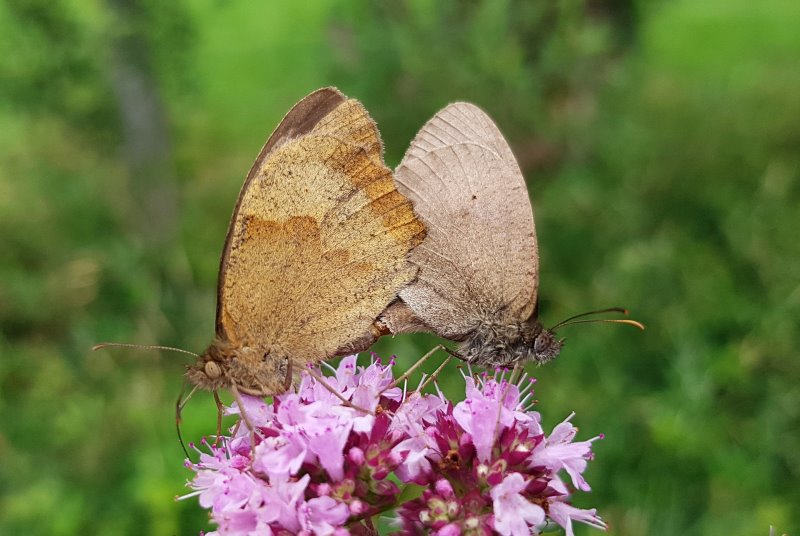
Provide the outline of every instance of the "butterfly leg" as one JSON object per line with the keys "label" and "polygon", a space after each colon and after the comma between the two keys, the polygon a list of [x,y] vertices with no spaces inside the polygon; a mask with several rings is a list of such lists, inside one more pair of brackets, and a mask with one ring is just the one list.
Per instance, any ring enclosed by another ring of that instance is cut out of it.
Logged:
{"label": "butterfly leg", "polygon": [[436,352],[440,350],[443,350],[452,355],[451,351],[441,344],[437,344],[428,352],[420,358],[403,374],[399,377],[391,384],[384,389],[381,393],[396,387],[402,383],[419,367]]}
{"label": "butterfly leg", "polygon": [[521,363],[517,362],[514,366],[508,380],[509,384],[514,384],[517,382],[524,371],[524,368]]}
{"label": "butterfly leg", "polygon": [[248,429],[250,433],[251,459],[254,460],[255,454],[255,428],[245,410],[243,400],[239,391],[235,384],[231,382],[230,388],[238,405],[241,417]]}
{"label": "butterfly leg", "polygon": [[436,380],[441,372],[444,368],[450,361],[454,357],[451,353],[430,376],[423,383],[417,390],[418,393],[421,393],[427,385]]}
{"label": "butterfly leg", "polygon": [[188,459],[190,457],[183,440],[181,431],[182,411],[188,401],[199,387],[195,386],[189,393],[185,400],[183,397],[187,384],[185,380],[184,382],[176,402],[176,428],[178,439],[182,449]]}
{"label": "butterfly leg", "polygon": [[213,392],[214,399],[217,407],[217,423],[216,434],[213,446],[217,447],[222,431],[222,419],[224,410],[224,406],[219,396],[218,392],[215,388],[212,392]]}
{"label": "butterfly leg", "polygon": [[319,374],[310,367],[309,367],[304,371],[307,373],[326,389],[343,402],[343,404],[356,410],[369,414],[374,415],[374,412],[365,408],[360,407],[354,404],[345,398]]}
{"label": "butterfly leg", "polygon": [[284,391],[288,391],[292,386],[292,362],[289,360],[287,360],[286,372],[286,376],[284,382]]}

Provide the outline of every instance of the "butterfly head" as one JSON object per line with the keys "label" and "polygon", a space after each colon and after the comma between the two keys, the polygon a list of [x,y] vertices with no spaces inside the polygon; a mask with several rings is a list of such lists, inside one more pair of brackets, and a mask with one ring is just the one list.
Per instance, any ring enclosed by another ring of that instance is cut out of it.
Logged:
{"label": "butterfly head", "polygon": [[283,392],[288,389],[286,379],[292,376],[287,360],[276,358],[270,354],[269,350],[235,345],[225,341],[215,340],[203,354],[199,356],[195,364],[188,367],[186,375],[190,381],[204,389],[213,390],[234,387],[243,393],[255,396],[268,396]]}
{"label": "butterfly head", "polygon": [[526,323],[522,324],[520,331],[522,344],[526,347],[527,353],[522,360],[526,362],[532,361],[538,364],[543,364],[549,362],[559,355],[560,351],[566,339],[557,337],[556,332],[560,328],[571,324],[601,322],[627,324],[641,329],[645,327],[638,321],[627,319],[592,318],[588,319],[583,317],[599,314],[612,312],[628,314],[626,309],[615,307],[580,314],[569,318],[550,328],[546,328],[534,317]]}
{"label": "butterfly head", "polygon": [[563,345],[564,339],[559,339],[552,330],[545,329],[538,323],[538,329],[529,348],[529,355],[528,360],[540,364],[546,363],[558,356]]}

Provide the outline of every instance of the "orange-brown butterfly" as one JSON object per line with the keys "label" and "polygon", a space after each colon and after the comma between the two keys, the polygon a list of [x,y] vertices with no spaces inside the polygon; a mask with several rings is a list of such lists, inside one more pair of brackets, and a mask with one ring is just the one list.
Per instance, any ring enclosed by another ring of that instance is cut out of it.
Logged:
{"label": "orange-brown butterfly", "polygon": [[426,226],[427,235],[422,244],[410,251],[410,259],[420,270],[417,279],[401,290],[399,298],[378,321],[378,326],[393,333],[431,331],[444,338],[463,343],[454,354],[467,362],[485,366],[510,366],[529,362],[544,363],[558,356],[563,342],[555,336],[554,329],[569,323],[599,321],[625,323],[644,328],[640,323],[625,319],[575,320],[580,317],[601,312],[626,312],[617,307],[578,315],[546,330],[538,320],[539,257],[532,208],[522,173],[506,140],[488,115],[473,104],[455,103],[438,112],[418,133],[395,172],[398,189],[413,202],[415,212]]}
{"label": "orange-brown butterfly", "polygon": [[372,324],[418,271],[407,259],[407,253],[423,239],[425,231],[406,198],[397,191],[391,171],[383,164],[381,139],[374,122],[360,102],[348,98],[334,88],[323,88],[308,95],[292,108],[266,142],[246,178],[232,216],[220,264],[215,339],[185,374],[197,386],[214,391],[222,388],[257,396],[267,396],[288,390],[294,373],[309,363],[364,350],[382,333]]}

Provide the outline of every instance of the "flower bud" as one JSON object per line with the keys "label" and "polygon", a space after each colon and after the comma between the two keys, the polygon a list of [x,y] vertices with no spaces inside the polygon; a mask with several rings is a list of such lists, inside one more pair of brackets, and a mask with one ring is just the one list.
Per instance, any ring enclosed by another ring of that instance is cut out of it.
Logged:
{"label": "flower bud", "polygon": [[356,516],[360,514],[366,510],[364,503],[360,500],[356,499],[349,504],[349,508],[352,515]]}
{"label": "flower bud", "polygon": [[490,467],[485,464],[479,464],[477,468],[476,469],[476,475],[479,480],[485,480],[489,473]]}
{"label": "flower bud", "polygon": [[434,533],[438,536],[461,536],[461,529],[458,525],[453,523],[449,523]]}
{"label": "flower bud", "polygon": [[450,498],[454,496],[454,492],[451,483],[446,479],[438,479],[435,484],[435,489],[438,494],[446,498]]}
{"label": "flower bud", "polygon": [[352,447],[348,452],[348,458],[356,465],[360,467],[364,464],[365,458],[363,450],[357,447]]}

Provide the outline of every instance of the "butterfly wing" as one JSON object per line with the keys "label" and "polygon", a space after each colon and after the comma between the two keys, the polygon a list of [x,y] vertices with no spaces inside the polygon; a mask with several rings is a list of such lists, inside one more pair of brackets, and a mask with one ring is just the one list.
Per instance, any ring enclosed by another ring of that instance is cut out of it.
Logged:
{"label": "butterfly wing", "polygon": [[[417,280],[401,292],[400,297],[418,319],[441,336],[455,340],[463,339],[480,321],[517,322],[529,318],[535,307],[538,282],[538,254],[532,208],[522,174],[506,141],[491,119],[475,105],[455,102],[437,113],[419,132],[396,171],[398,190],[412,201],[415,212],[426,226],[427,235],[423,243],[410,253],[410,260],[420,268]],[[403,331],[402,311],[395,309],[393,331]]]}
{"label": "butterfly wing", "polygon": [[391,171],[382,164],[382,146],[376,126],[361,104],[328,87],[313,93],[294,106],[267,142],[245,181],[230,226],[222,259],[218,291],[217,336],[236,345],[270,348],[270,353],[304,363],[363,349],[375,340],[372,323],[417,272],[407,260],[407,252],[421,241],[425,230],[414,215],[410,203],[396,190]]}

